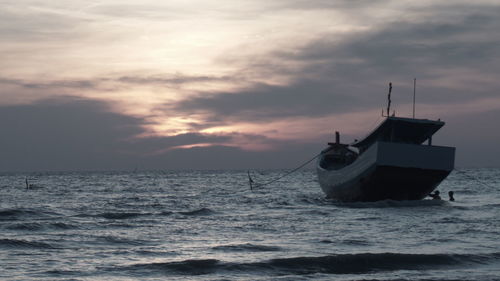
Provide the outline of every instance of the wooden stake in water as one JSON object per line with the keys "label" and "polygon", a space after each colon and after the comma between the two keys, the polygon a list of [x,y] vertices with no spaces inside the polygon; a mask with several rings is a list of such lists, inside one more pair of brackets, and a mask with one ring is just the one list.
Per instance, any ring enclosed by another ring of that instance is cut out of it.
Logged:
{"label": "wooden stake in water", "polygon": [[248,177],[250,188],[252,191],[253,189],[253,182],[255,181],[253,181],[249,172],[250,171],[247,171]]}

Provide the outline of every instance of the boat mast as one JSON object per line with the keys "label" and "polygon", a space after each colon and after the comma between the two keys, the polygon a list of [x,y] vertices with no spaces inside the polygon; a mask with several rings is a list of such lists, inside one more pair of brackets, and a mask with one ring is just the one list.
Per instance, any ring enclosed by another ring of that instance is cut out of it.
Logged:
{"label": "boat mast", "polygon": [[387,117],[389,117],[390,112],[391,98],[392,84],[390,81],[389,86],[388,100],[387,111]]}

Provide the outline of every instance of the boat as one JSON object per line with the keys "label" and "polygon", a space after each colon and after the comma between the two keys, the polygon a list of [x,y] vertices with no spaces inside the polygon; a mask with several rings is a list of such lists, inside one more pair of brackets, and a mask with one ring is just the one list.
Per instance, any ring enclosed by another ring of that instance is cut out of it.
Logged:
{"label": "boat", "polygon": [[432,144],[432,137],[445,123],[440,120],[432,120],[389,116],[390,96],[389,91],[389,104],[385,118],[376,128],[363,139],[350,144],[341,144],[340,135],[337,131],[334,143],[328,143],[328,147],[321,152],[317,161],[317,172],[319,184],[324,193],[330,198],[346,202],[392,200],[420,200],[428,196],[450,173],[454,169],[455,147],[437,146]]}

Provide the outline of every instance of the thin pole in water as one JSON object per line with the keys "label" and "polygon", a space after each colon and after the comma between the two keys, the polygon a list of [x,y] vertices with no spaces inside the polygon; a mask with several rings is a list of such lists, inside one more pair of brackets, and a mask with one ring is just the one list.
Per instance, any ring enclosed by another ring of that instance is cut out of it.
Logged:
{"label": "thin pole in water", "polygon": [[252,178],[251,177],[249,170],[247,171],[249,183],[251,191],[252,189],[253,191],[253,182],[254,182]]}
{"label": "thin pole in water", "polygon": [[415,120],[415,104],[416,88],[416,78],[414,78],[414,85],[413,100],[413,117]]}

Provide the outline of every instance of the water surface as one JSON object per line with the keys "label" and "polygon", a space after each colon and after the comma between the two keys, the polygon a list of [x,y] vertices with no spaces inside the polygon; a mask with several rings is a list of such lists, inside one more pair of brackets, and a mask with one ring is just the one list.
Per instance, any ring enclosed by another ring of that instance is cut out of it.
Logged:
{"label": "water surface", "polygon": [[[455,202],[429,200],[400,202],[390,201],[371,203],[341,203],[325,199],[318,185],[314,171],[301,171],[263,188],[250,191],[246,171],[195,171],[173,172],[166,171],[99,173],[41,173],[28,175],[35,189],[25,190],[25,174],[4,174],[0,176],[1,199],[0,204],[0,278],[12,280],[323,280],[500,280],[500,170],[494,169],[471,169],[454,172],[438,188],[444,195],[450,190],[455,191]],[[284,171],[254,171],[254,181],[263,182],[282,175]]]}

